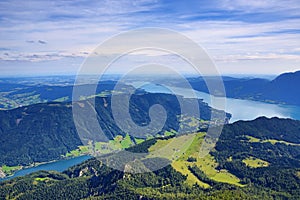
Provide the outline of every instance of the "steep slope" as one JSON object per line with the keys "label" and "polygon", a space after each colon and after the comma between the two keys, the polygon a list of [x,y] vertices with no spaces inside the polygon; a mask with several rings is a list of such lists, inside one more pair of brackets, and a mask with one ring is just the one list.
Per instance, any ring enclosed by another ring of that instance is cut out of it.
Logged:
{"label": "steep slope", "polygon": [[[259,118],[252,121],[241,121],[230,125],[226,125],[221,137],[217,144],[216,150],[204,158],[197,157],[204,133],[196,133],[192,143],[178,159],[172,160],[172,164],[156,171],[139,174],[133,174],[109,168],[97,159],[92,159],[73,167],[62,173],[50,172],[38,172],[22,177],[0,183],[0,198],[33,199],[43,199],[47,198],[58,199],[150,199],[300,199],[300,170],[299,166],[300,160],[300,141],[299,137],[300,127],[300,121],[291,120]],[[173,140],[185,141],[187,135],[165,138],[155,138],[128,149],[133,152],[152,152],[164,144],[169,143]],[[148,162],[152,165],[172,157],[172,151],[160,158],[156,157],[148,158]],[[236,176],[240,184],[231,183],[226,176]],[[177,152],[172,145],[169,150]],[[286,162],[286,158],[294,161],[292,163]],[[263,161],[269,165],[259,164]],[[150,167],[145,161],[145,167]]]}
{"label": "steep slope", "polygon": [[19,165],[27,165],[36,162],[43,162],[51,160],[58,159],[67,152],[76,148],[81,144],[80,138],[79,138],[72,120],[72,111],[70,105],[61,103],[51,103],[47,104],[38,104],[7,111],[0,111],[0,165],[6,164],[10,166]]}
{"label": "steep slope", "polygon": [[[69,103],[48,103],[44,104],[38,104],[5,111],[0,111],[0,167],[4,164],[11,166],[18,165],[26,165],[37,162],[42,162],[59,159],[64,155],[82,144],[74,125],[72,113],[72,105]],[[149,113],[149,108],[153,105],[158,103],[166,109],[167,115],[167,119],[162,131],[159,133],[164,134],[165,131],[178,130],[179,124],[180,106],[175,96],[166,94],[152,94],[144,93],[142,94],[133,95],[130,101],[130,113],[134,122],[140,125],[144,125],[150,122]],[[115,123],[110,106],[111,96],[102,97],[96,97],[96,104],[97,118],[105,136],[102,141],[112,140],[118,135],[127,136]],[[206,104],[199,100],[200,113],[201,119],[206,120],[210,119],[211,108]],[[81,105],[91,105],[90,100],[78,102]],[[95,130],[91,127],[87,127],[87,131],[95,136]],[[212,110],[215,112],[223,113],[222,111]],[[183,100],[188,103],[189,99]],[[224,118],[220,120],[224,123]]]}

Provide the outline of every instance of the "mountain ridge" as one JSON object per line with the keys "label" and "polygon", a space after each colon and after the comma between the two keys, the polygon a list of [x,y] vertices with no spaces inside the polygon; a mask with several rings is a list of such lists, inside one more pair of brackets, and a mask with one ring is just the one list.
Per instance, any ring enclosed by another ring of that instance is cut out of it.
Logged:
{"label": "mountain ridge", "polygon": [[[224,85],[226,94],[227,97],[260,101],[271,103],[287,104],[300,106],[300,98],[298,90],[298,85],[300,85],[300,71],[295,71],[297,72],[284,73],[271,80],[259,78],[252,78],[226,79],[223,80]],[[209,93],[208,89],[204,80],[200,78],[188,78],[189,81],[192,87],[196,90],[204,92]],[[180,83],[177,85],[180,86]]]}
{"label": "mountain ridge", "polygon": [[[78,134],[73,119],[71,103],[53,103],[37,104],[18,108],[11,110],[0,111],[0,166],[5,164],[10,166],[21,165],[27,165],[37,162],[43,162],[60,159],[62,155],[78,148],[78,146],[83,145],[82,140]],[[141,125],[150,123],[149,112],[149,108],[153,105],[158,103],[165,107],[167,114],[167,120],[160,134],[164,134],[164,131],[178,130],[180,122],[178,116],[181,112],[180,107],[176,96],[168,94],[157,94],[146,93],[142,94],[132,95],[130,103],[130,113],[134,122]],[[104,133],[103,137],[103,141],[112,140],[119,135],[125,138],[127,134],[118,127],[114,120],[110,106],[111,96],[105,97],[96,97],[96,103],[97,119],[101,128]],[[223,113],[223,111],[218,111],[209,107],[207,104],[200,100],[197,101],[200,107],[200,118],[206,121],[210,119],[212,109],[217,113]],[[84,100],[79,103],[87,106],[91,105],[90,100]],[[87,127],[88,134],[95,135],[93,127]],[[187,104],[190,99],[184,99]],[[231,117],[228,113],[226,117]],[[186,124],[191,123],[188,120]],[[208,122],[205,122],[207,127]]]}

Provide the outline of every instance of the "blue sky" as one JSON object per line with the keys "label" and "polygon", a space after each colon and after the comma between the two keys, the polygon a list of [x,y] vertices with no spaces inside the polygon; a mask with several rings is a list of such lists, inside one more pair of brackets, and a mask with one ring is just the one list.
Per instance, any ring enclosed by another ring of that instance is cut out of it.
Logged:
{"label": "blue sky", "polygon": [[[49,1],[32,1],[5,0],[0,2],[0,65],[1,75],[60,74],[75,74],[86,57],[102,42],[114,35],[127,30],[146,27],[156,27],[172,29],[185,35],[196,42],[205,49],[214,61],[219,71],[223,74],[277,74],[287,71],[300,70],[300,0],[287,0],[283,1],[273,0],[203,0],[193,1],[165,0],[117,1],[113,0],[87,1],[79,0]],[[136,55],[129,58],[135,59]],[[182,67],[182,71],[186,70]]]}

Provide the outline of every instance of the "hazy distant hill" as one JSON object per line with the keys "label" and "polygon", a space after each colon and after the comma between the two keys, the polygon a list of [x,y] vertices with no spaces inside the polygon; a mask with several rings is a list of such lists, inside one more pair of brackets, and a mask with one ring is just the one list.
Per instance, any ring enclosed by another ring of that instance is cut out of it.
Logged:
{"label": "hazy distant hill", "polygon": [[[242,78],[222,77],[226,91],[227,97],[246,99],[275,103],[282,103],[294,105],[300,105],[300,96],[298,91],[298,87],[300,80],[300,71],[293,73],[286,73],[279,76],[271,81],[266,79],[256,78]],[[12,80],[8,78],[0,80],[0,109],[10,109],[32,104],[49,102],[53,101],[60,102],[72,101],[72,95],[74,79],[70,78],[65,82],[63,82],[63,77],[52,77],[53,81],[43,82],[43,79],[32,80],[31,82],[27,82],[22,79],[14,79]],[[195,77],[187,78],[193,88],[196,90],[208,93],[208,90],[205,82],[203,78]],[[115,78],[114,81],[101,81],[97,87],[96,94],[113,90],[117,82]],[[84,93],[81,94],[84,96],[88,96],[95,93],[91,90],[92,86],[88,84],[84,84],[79,86]],[[165,77],[160,81],[165,81],[179,87],[181,86],[181,82],[175,79],[169,77]],[[124,83],[123,88],[133,87]],[[204,77],[207,79],[214,80],[214,77]],[[151,82],[152,78],[144,80]]]}
{"label": "hazy distant hill", "polygon": [[262,93],[262,98],[273,100],[281,101],[289,104],[300,105],[300,88],[299,90],[300,82],[300,71],[296,71],[298,72],[281,74],[281,75],[277,77],[266,85]]}
{"label": "hazy distant hill", "polygon": [[[59,85],[55,85],[56,82],[53,82],[53,85],[49,85],[46,83],[40,84],[40,82],[36,82],[33,80],[31,84],[27,83],[22,85],[22,81],[18,79],[13,81],[17,82],[10,83],[8,78],[0,82],[0,109],[11,109],[16,108],[20,106],[24,106],[33,104],[50,102],[54,101],[59,102],[68,102],[72,101],[73,87],[74,89],[73,83],[68,83]],[[112,91],[115,87],[116,81],[101,81],[96,88],[96,91],[92,91],[95,85],[88,84],[84,84],[75,86],[81,91],[82,97],[88,97],[92,94],[98,94],[102,92]],[[133,87],[120,83],[118,84],[124,88]],[[58,80],[61,80],[61,77],[57,77]]]}
{"label": "hazy distant hill", "polygon": [[[292,73],[285,73],[280,75],[273,80],[262,79],[256,78],[251,79],[247,78],[235,78],[223,78],[227,97],[249,99],[274,103],[282,103],[294,105],[300,105],[300,95],[299,91],[300,79],[300,71]],[[209,92],[203,79],[195,78],[190,78],[189,81],[194,89],[205,92]]]}

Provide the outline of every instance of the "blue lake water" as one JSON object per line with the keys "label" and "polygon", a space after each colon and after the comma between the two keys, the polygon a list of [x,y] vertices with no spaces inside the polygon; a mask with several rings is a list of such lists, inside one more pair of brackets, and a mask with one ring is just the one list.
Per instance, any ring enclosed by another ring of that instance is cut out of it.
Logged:
{"label": "blue lake water", "polygon": [[61,160],[44,164],[39,165],[35,167],[27,168],[18,171],[12,176],[11,176],[0,179],[0,181],[6,180],[20,176],[23,176],[31,173],[34,172],[42,170],[53,170],[61,172],[72,166],[73,166],[91,158],[91,156],[85,155],[83,156],[81,156],[69,159],[63,160]]}
{"label": "blue lake water", "polygon": [[[201,99],[209,105],[214,108],[224,110],[227,112],[232,114],[231,123],[240,120],[251,120],[255,119],[260,116],[272,117],[289,118],[300,120],[300,106],[285,105],[273,104],[255,101],[230,98],[225,98],[225,107],[217,104],[213,104],[211,95],[206,93],[188,89],[184,88],[175,87],[171,87],[167,88],[159,85],[143,83],[145,84],[141,88],[148,92],[155,93],[171,93],[189,98],[197,97],[197,98]],[[141,82],[131,84],[134,86],[138,85],[138,86],[142,85]]]}

